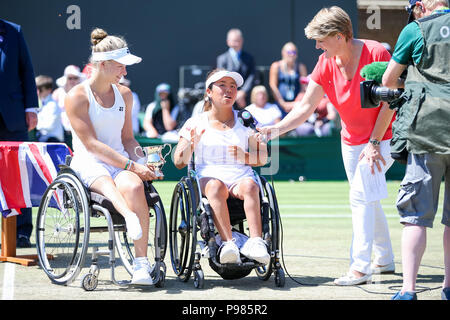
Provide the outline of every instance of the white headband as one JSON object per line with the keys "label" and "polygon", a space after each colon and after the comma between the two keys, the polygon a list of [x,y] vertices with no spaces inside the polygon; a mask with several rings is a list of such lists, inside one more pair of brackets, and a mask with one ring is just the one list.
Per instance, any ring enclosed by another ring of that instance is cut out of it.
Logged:
{"label": "white headband", "polygon": [[130,53],[130,51],[127,46],[126,48],[122,48],[110,51],[102,52],[92,52],[92,61],[96,62],[103,61],[112,60],[116,61],[125,65],[130,65],[141,62],[142,58],[136,56]]}
{"label": "white headband", "polygon": [[239,87],[243,85],[244,81],[242,77],[239,73],[223,70],[214,74],[209,78],[206,80],[205,87],[207,88],[213,83],[225,77],[230,77],[234,79],[236,83],[237,87]]}

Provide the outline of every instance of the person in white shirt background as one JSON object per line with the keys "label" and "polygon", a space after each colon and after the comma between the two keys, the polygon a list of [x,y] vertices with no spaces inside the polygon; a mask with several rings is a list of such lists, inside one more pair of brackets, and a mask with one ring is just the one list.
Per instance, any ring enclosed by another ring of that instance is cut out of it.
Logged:
{"label": "person in white shirt background", "polygon": [[262,85],[258,85],[253,88],[251,94],[251,104],[245,108],[250,112],[257,122],[256,127],[272,125],[280,121],[282,117],[281,112],[276,104],[270,103],[268,101],[268,93],[266,88]]}
{"label": "person in white shirt background", "polygon": [[38,118],[36,137],[39,142],[64,142],[64,133],[61,121],[61,111],[59,107],[52,97],[53,81],[51,77],[43,75],[36,76],[36,85],[39,99]]}
{"label": "person in white shirt background", "polygon": [[61,120],[65,131],[69,133],[71,128],[70,123],[67,117],[64,106],[64,101],[67,94],[72,88],[86,79],[86,76],[80,70],[80,68],[74,65],[69,65],[65,67],[63,76],[59,77],[56,81],[56,84],[58,88],[53,91],[52,96],[53,99],[57,104],[61,110]]}

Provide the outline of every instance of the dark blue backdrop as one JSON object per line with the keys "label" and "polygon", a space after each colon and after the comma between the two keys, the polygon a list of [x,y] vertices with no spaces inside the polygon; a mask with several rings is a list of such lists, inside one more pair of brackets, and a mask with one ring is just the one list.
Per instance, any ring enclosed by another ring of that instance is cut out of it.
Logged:
{"label": "dark blue backdrop", "polygon": [[[336,1],[328,0],[303,1],[297,0],[229,0],[225,1],[205,0],[107,0],[38,0],[1,0],[0,5],[0,17],[22,25],[25,37],[30,49],[36,74],[47,74],[55,79],[61,75],[66,64],[75,64],[81,67],[87,62],[90,54],[90,32],[95,27],[102,27],[109,33],[124,36],[134,53],[143,57],[143,63],[128,68],[128,77],[132,82],[132,87],[139,95],[144,105],[152,100],[155,86],[162,81],[168,82],[177,90],[179,83],[179,66],[184,65],[204,65],[215,66],[216,56],[227,49],[225,39],[227,30],[233,27],[239,28],[243,31],[245,40],[244,49],[254,55],[257,66],[268,66],[280,57],[281,46],[288,41],[293,41],[299,48],[299,59],[307,65],[309,72],[313,68],[320,51],[315,49],[315,42],[304,37],[304,27],[323,6],[339,5],[348,12],[354,24],[355,36],[357,28],[357,8],[355,0]],[[80,29],[68,30],[66,22],[72,15],[65,12],[70,5],[77,5],[80,9]]]}

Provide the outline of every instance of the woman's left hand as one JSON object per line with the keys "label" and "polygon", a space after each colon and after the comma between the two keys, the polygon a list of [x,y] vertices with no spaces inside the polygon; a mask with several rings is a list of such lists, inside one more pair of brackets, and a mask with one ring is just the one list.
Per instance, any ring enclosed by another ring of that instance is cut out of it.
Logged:
{"label": "woman's left hand", "polygon": [[382,156],[380,152],[380,148],[379,146],[375,146],[371,143],[367,143],[366,147],[364,148],[359,157],[359,161],[365,157],[367,160],[372,174],[375,174],[374,167],[374,163],[377,167],[379,172],[382,172],[382,167],[381,169],[380,160],[384,167],[386,165],[386,161],[385,160]]}

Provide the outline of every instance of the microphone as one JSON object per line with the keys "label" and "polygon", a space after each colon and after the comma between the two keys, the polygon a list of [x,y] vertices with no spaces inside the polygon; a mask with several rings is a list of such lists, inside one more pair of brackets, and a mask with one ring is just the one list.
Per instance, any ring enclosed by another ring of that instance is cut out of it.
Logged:
{"label": "microphone", "polygon": [[248,111],[244,109],[238,111],[238,119],[243,126],[248,127],[249,127],[255,131],[257,131],[256,129],[255,120],[249,111]]}
{"label": "microphone", "polygon": [[[250,128],[255,132],[259,132],[256,128],[256,124],[255,126],[256,121],[253,117],[250,112],[244,109],[238,111],[238,119],[241,124],[245,127],[249,127]],[[262,135],[260,138],[262,142],[267,143],[268,139],[267,140],[267,135]]]}

